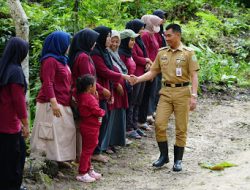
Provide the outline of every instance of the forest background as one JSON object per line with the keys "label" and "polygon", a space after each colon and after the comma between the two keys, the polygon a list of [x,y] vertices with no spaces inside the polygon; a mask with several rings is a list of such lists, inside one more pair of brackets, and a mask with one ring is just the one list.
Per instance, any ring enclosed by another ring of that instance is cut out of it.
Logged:
{"label": "forest background", "polygon": [[[145,14],[150,14],[157,9],[161,9],[167,12],[167,20],[165,25],[172,23],[176,23],[181,24],[183,31],[183,42],[195,50],[201,67],[199,74],[200,87],[199,92],[201,94],[205,92],[218,92],[222,93],[238,88],[250,88],[250,27],[250,19],[249,2],[245,0],[187,0],[183,1],[169,0],[164,1],[160,0],[56,0],[23,0],[21,3],[28,17],[30,30],[29,71],[30,75],[29,79],[30,99],[29,98],[31,122],[33,121],[35,112],[35,99],[39,90],[41,85],[39,75],[40,64],[39,59],[44,39],[50,33],[56,30],[63,30],[70,33],[72,36],[78,31],[86,27],[94,28],[99,25],[109,26],[113,29],[120,30],[124,29],[126,22],[135,18],[140,18]],[[11,36],[15,36],[15,26],[11,17],[9,8],[6,1],[2,0],[0,2],[0,58],[6,43]]]}

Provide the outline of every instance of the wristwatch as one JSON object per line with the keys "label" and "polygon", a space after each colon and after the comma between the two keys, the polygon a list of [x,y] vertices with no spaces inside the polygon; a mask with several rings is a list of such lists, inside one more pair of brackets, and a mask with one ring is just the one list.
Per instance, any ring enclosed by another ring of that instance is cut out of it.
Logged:
{"label": "wristwatch", "polygon": [[198,96],[198,95],[194,93],[190,95],[194,97],[197,98]]}

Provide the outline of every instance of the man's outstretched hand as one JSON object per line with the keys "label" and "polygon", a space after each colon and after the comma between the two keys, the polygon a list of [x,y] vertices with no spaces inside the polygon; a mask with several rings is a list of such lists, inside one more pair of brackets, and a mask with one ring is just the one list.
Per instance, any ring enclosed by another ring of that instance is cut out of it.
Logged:
{"label": "man's outstretched hand", "polygon": [[138,83],[138,77],[137,77],[134,75],[130,75],[129,82],[131,85],[134,85]]}

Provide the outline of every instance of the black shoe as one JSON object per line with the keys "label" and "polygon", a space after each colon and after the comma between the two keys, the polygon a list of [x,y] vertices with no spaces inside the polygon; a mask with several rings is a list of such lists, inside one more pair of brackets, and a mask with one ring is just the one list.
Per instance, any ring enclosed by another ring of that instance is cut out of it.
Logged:
{"label": "black shoe", "polygon": [[157,167],[161,167],[165,164],[169,162],[169,159],[165,156],[166,157],[160,156],[158,160],[157,160],[152,164],[153,166],[159,168]]}
{"label": "black shoe", "polygon": [[158,168],[159,167],[160,167],[169,162],[168,151],[168,145],[167,141],[163,142],[158,142],[158,146],[160,151],[160,156],[153,164],[153,166]]}
{"label": "black shoe", "polygon": [[182,164],[181,166],[182,160],[176,160],[174,163],[173,167],[173,171],[174,171],[178,172],[182,170]]}

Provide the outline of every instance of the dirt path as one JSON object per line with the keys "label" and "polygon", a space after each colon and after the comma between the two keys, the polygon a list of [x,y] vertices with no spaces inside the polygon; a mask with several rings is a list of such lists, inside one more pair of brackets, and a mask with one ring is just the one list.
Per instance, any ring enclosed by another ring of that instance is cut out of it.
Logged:
{"label": "dirt path", "polygon": [[[132,145],[119,150],[117,154],[112,156],[111,162],[105,165],[94,163],[96,170],[102,172],[104,176],[102,180],[93,184],[83,184],[75,181],[75,176],[76,168],[73,170],[65,170],[61,172],[65,175],[54,180],[52,185],[48,188],[34,184],[28,186],[32,189],[74,190],[91,189],[100,190],[174,190],[250,190],[250,101],[217,101],[210,99],[199,100],[199,105],[196,111],[191,114],[190,119],[189,136],[183,160],[183,171],[178,173],[172,172],[174,135],[174,124],[172,119],[168,128],[170,149],[170,163],[160,169],[156,170],[151,167],[152,162],[158,157],[158,150],[153,133],[148,133],[149,137],[137,141]],[[224,161],[231,162],[238,165],[237,167],[228,168],[222,171],[212,171],[200,168],[199,163],[208,162],[220,163]]]}

